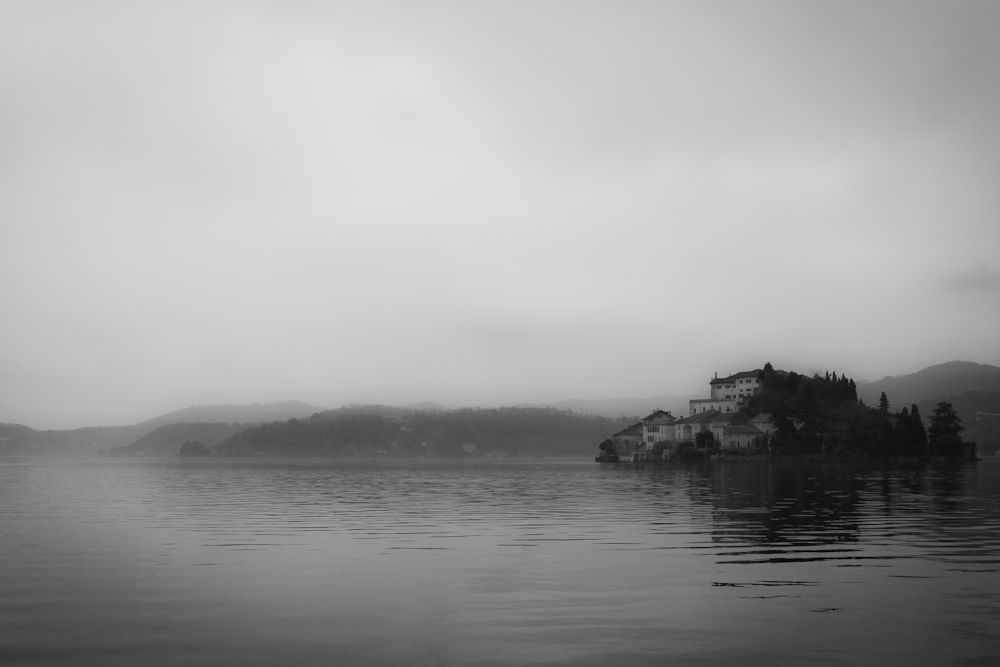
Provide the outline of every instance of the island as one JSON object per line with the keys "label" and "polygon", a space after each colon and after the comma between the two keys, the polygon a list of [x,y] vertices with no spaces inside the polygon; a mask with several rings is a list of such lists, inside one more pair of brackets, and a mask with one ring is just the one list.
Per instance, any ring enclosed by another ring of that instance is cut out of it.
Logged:
{"label": "island", "polygon": [[680,417],[659,409],[601,442],[595,461],[603,463],[738,458],[758,457],[849,458],[977,458],[977,444],[962,439],[964,428],[951,402],[938,401],[926,426],[916,404],[893,413],[884,391],[876,406],[869,406],[859,399],[855,380],[830,371],[810,376],[775,369],[767,362],[763,368],[710,379],[709,397],[689,400],[689,414]]}

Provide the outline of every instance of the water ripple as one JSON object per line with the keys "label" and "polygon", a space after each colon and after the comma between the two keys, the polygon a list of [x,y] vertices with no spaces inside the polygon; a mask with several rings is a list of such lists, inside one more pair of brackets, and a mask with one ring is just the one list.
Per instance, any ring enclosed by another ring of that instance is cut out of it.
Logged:
{"label": "water ripple", "polygon": [[[1000,561],[1000,466],[992,464],[900,468],[726,463],[710,467],[606,466],[570,461],[118,461],[28,462],[0,466],[0,583],[6,593],[0,607],[0,658],[27,656],[12,663],[46,663],[67,654],[43,648],[54,633],[96,664],[128,664],[127,655],[172,665],[202,655],[233,664],[278,650],[294,638],[319,660],[347,650],[358,664],[406,659],[413,664],[516,664],[527,662],[577,663],[598,655],[645,664],[643,656],[701,655],[703,663],[722,664],[730,643],[750,660],[792,664],[813,660],[818,645],[856,665],[889,651],[917,665],[996,653],[1000,604],[995,577]],[[143,636],[157,656],[97,624],[99,618]],[[864,619],[880,619],[881,634],[867,632]],[[842,644],[847,632],[857,646]]]}

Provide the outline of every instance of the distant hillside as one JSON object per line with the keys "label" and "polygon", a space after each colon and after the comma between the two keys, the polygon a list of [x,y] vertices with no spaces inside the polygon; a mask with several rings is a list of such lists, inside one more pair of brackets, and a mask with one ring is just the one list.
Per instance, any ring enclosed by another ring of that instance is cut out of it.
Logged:
{"label": "distant hillside", "polygon": [[299,401],[292,400],[267,404],[195,406],[166,414],[134,425],[120,426],[99,426],[60,431],[56,430],[39,431],[26,426],[15,424],[0,424],[0,455],[60,457],[90,455],[103,451],[127,446],[165,425],[179,423],[216,423],[221,422],[246,424],[273,421],[286,421],[293,418],[302,419],[327,409]]}
{"label": "distant hillside", "polygon": [[319,415],[324,418],[329,418],[339,414],[363,414],[376,415],[384,417],[405,417],[410,416],[422,410],[415,408],[383,405],[381,404],[353,404],[332,410],[325,411]]}
{"label": "distant hillside", "polygon": [[122,456],[140,455],[151,456],[176,456],[185,441],[196,440],[209,447],[214,445],[242,431],[245,427],[241,424],[221,422],[201,422],[197,423],[177,423],[161,426],[128,445],[112,449],[108,454]]}
{"label": "distant hillside", "polygon": [[41,453],[42,448],[48,445],[41,432],[20,424],[6,424],[0,424],[0,454],[11,455],[22,455],[34,452]]}
{"label": "distant hillside", "polygon": [[147,432],[164,425],[176,423],[234,422],[246,424],[307,418],[313,414],[326,411],[327,409],[295,400],[262,404],[240,405],[206,405],[194,406],[173,412],[148,420],[137,425],[148,428]]}
{"label": "distant hillside", "polygon": [[629,397],[591,400],[585,399],[570,399],[542,405],[534,404],[523,404],[516,407],[547,407],[559,410],[569,410],[581,414],[597,415],[613,419],[623,416],[640,417],[647,415],[658,409],[666,410],[679,417],[688,415],[690,399],[700,397],[663,394],[650,398]]}
{"label": "distant hillside", "polygon": [[953,396],[969,391],[1000,391],[1000,367],[963,361],[954,361],[928,367],[916,373],[885,378],[872,382],[862,382],[857,385],[858,396],[870,406],[877,404],[881,393],[885,392],[894,410],[916,403],[940,397]]}
{"label": "distant hillside", "polygon": [[304,420],[292,420],[252,426],[217,445],[214,450],[221,455],[250,456],[420,456],[443,457],[590,455],[601,441],[628,425],[628,420],[581,416],[570,412],[544,408],[461,409],[449,411],[420,411],[384,406],[353,406],[323,413]]}
{"label": "distant hillside", "polygon": [[995,413],[1000,414],[1000,367],[964,361],[954,361],[925,368],[917,373],[885,378],[874,382],[858,383],[858,396],[870,406],[877,405],[881,392],[885,391],[893,412],[916,403],[926,423],[938,402],[945,400],[952,403],[966,430],[963,436],[966,440],[978,442],[980,456],[990,456],[1000,448],[1000,418],[982,417],[976,420],[975,412]]}
{"label": "distant hillside", "polygon": [[453,409],[440,403],[432,402],[419,402],[409,404],[403,407],[413,410],[444,411],[449,411]]}
{"label": "distant hillside", "polygon": [[18,424],[0,424],[0,455],[59,457],[89,455],[108,448],[121,446],[133,441],[147,432],[145,428],[138,426],[89,427],[60,431],[52,430],[40,431]]}

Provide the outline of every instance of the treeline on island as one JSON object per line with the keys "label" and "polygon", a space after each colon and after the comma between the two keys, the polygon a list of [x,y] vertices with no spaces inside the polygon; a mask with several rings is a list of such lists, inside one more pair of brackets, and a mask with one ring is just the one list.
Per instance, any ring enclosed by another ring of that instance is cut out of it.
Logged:
{"label": "treeline on island", "polygon": [[630,418],[612,419],[547,408],[471,408],[448,411],[420,411],[382,406],[367,406],[338,409],[315,414],[307,419],[294,419],[251,426],[217,444],[213,449],[216,454],[234,456],[378,456],[479,457],[580,455],[589,453],[593,442],[601,440],[630,424]]}
{"label": "treeline on island", "polygon": [[761,391],[748,399],[744,412],[750,417],[765,413],[772,415],[776,430],[767,444],[772,452],[792,454],[821,454],[865,455],[875,458],[942,456],[947,457],[975,456],[975,444],[963,440],[964,427],[951,403],[941,400],[933,408],[926,422],[916,404],[894,411],[886,394],[882,392],[877,405],[869,406],[858,398],[856,384],[852,379],[829,372],[810,377],[791,372],[775,371],[768,362],[761,374]]}

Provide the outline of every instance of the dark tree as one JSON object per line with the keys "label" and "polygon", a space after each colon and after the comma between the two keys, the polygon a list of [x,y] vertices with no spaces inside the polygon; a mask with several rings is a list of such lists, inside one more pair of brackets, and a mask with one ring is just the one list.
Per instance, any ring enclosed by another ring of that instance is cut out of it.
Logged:
{"label": "dark tree", "polygon": [[961,425],[961,421],[951,403],[942,400],[932,412],[929,434],[930,454],[938,456],[960,457],[963,453],[964,443],[960,435],[964,429]]}
{"label": "dark tree", "polygon": [[965,429],[961,425],[961,421],[951,403],[943,401],[938,403],[936,408],[932,412],[929,435],[932,439],[948,435],[959,436]]}
{"label": "dark tree", "polygon": [[911,417],[908,410],[905,406],[897,416],[897,421],[894,430],[894,442],[893,455],[898,456],[911,456],[910,445]]}
{"label": "dark tree", "polygon": [[696,445],[700,448],[710,448],[715,446],[713,435],[711,431],[702,431],[697,434],[695,439]]}
{"label": "dark tree", "polygon": [[804,434],[812,438],[817,437],[824,426],[823,412],[821,408],[820,398],[818,393],[812,383],[807,383],[802,388],[799,394],[798,406],[799,416],[803,424],[802,430]]}
{"label": "dark tree", "polygon": [[917,405],[913,404],[910,411],[910,448],[913,455],[922,456],[926,454],[928,449],[928,435]]}
{"label": "dark tree", "polygon": [[930,439],[930,444],[929,448],[932,456],[952,457],[955,458],[961,457],[966,444],[960,436],[949,434]]}
{"label": "dark tree", "polygon": [[890,405],[887,397],[885,392],[881,392],[881,394],[878,405],[878,409],[884,413],[888,413]]}
{"label": "dark tree", "polygon": [[895,454],[897,434],[891,423],[887,419],[880,421],[876,437],[870,446],[870,454],[875,458],[888,458]]}

